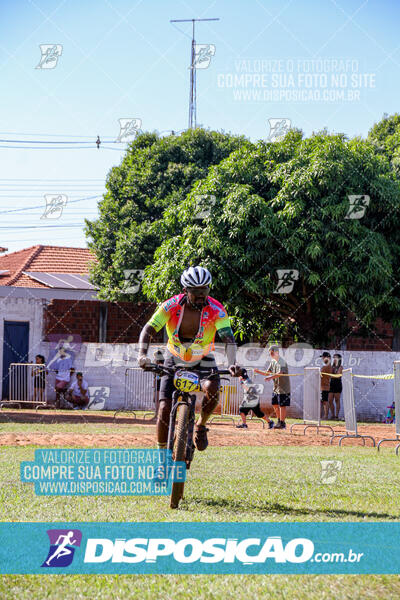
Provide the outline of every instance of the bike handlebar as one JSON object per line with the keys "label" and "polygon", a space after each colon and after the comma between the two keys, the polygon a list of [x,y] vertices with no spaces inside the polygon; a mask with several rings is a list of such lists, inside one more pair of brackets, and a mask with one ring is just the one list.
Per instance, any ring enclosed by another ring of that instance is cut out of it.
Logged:
{"label": "bike handlebar", "polygon": [[[163,365],[158,365],[154,363],[150,363],[144,367],[143,366],[143,370],[153,372],[160,375],[162,374],[167,375],[174,375],[178,371],[186,368],[186,369],[194,372],[200,375],[206,375],[203,370],[207,367],[203,367],[202,370],[191,367],[184,367],[181,365],[175,365],[171,367],[166,367]],[[230,371],[226,369],[222,370],[218,370],[214,375],[231,375]],[[212,368],[210,368],[210,376],[211,374]]]}

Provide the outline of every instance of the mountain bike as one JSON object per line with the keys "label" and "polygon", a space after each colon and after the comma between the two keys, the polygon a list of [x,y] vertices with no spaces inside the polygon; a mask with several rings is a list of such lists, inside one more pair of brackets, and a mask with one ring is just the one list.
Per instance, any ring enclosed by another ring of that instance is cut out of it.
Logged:
{"label": "mountain bike", "polygon": [[[185,462],[188,471],[194,456],[195,447],[193,441],[193,435],[195,420],[196,395],[192,392],[201,391],[201,380],[210,379],[219,375],[230,375],[229,370],[218,370],[212,369],[206,374],[203,368],[201,372],[195,368],[182,368],[182,366],[167,367],[151,363],[144,369],[162,375],[173,375],[175,390],[172,397],[172,405],[170,415],[167,448],[172,454],[172,460],[176,462],[180,461]],[[183,498],[184,482],[174,481],[171,487],[170,508],[178,508],[180,500]]]}

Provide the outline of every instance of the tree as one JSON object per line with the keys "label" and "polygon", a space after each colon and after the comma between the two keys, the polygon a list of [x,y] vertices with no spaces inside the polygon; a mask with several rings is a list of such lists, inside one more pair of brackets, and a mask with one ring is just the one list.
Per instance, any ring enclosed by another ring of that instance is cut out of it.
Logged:
{"label": "tree", "polygon": [[[393,170],[394,175],[398,180],[400,177],[400,115],[396,113],[390,116],[385,114],[380,122],[376,123],[371,129],[368,135],[368,140],[376,147],[377,151],[386,156],[389,160]],[[400,324],[399,319],[395,319],[394,324],[394,336],[392,350],[400,351]],[[398,258],[398,245],[396,240],[393,245],[393,251]],[[390,235],[391,240],[395,236],[397,232],[393,230]]]}
{"label": "tree", "polygon": [[[314,344],[327,344],[333,331],[341,331],[333,315],[335,311],[354,312],[360,324],[368,331],[378,315],[387,320],[399,318],[400,292],[396,279],[400,245],[399,235],[399,184],[384,153],[379,153],[373,143],[357,138],[349,141],[342,135],[329,135],[325,131],[304,140],[300,132],[291,130],[282,142],[249,144],[240,147],[217,165],[211,168],[206,179],[195,183],[186,197],[182,197],[179,203],[166,209],[163,222],[154,226],[169,234],[155,251],[155,261],[145,269],[144,292],[149,299],[160,301],[178,291],[180,271],[189,265],[200,264],[209,268],[214,278],[212,295],[224,302],[233,318],[234,327],[243,340],[261,336],[265,331],[282,335],[295,335],[298,339]],[[278,285],[277,269],[299,272],[291,293],[276,293]],[[193,218],[199,193],[217,199],[201,223]],[[350,195],[359,205],[360,219],[350,205]]]}
{"label": "tree", "polygon": [[367,138],[376,147],[378,151],[387,156],[391,163],[396,175],[400,177],[400,115],[396,113],[390,116],[386,115],[381,120],[372,127]]}
{"label": "tree", "polygon": [[[97,256],[98,263],[94,265],[91,275],[93,283],[99,286],[99,297],[109,300],[133,300],[132,295],[124,293],[125,281],[124,270],[142,270],[153,261],[154,252],[166,235],[162,219],[164,210],[168,208],[175,209],[190,191],[194,183],[206,177],[210,166],[217,164],[234,150],[247,144],[244,137],[198,129],[186,131],[180,136],[159,137],[153,133],[139,135],[130,145],[120,165],[111,169],[106,182],[107,191],[99,205],[100,218],[93,221],[86,220],[86,234],[89,240],[88,244]],[[136,301],[144,296],[139,294],[134,297]]]}

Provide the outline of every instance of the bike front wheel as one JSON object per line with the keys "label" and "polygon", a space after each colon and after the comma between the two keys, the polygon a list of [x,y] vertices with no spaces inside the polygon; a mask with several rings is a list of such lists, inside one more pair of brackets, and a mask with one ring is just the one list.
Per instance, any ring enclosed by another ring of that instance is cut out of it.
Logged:
{"label": "bike front wheel", "polygon": [[[189,407],[186,403],[182,403],[178,408],[177,413],[173,451],[173,461],[181,461],[185,462],[186,456],[186,449],[188,432],[189,416]],[[184,482],[173,482],[172,487],[170,505],[171,508],[178,508],[179,502],[183,496],[184,486]]]}

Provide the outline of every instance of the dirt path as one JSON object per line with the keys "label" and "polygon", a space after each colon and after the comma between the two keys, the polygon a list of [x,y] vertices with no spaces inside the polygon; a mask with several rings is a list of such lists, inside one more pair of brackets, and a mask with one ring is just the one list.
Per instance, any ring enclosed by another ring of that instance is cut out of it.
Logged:
{"label": "dirt path", "polygon": [[[155,424],[141,424],[143,432],[130,434],[128,428],[126,433],[113,433],[113,426],[110,424],[110,432],[106,434],[58,433],[0,433],[0,446],[27,446],[25,445],[70,447],[150,447],[155,445]],[[210,446],[330,446],[330,437],[322,432],[317,436],[315,429],[309,430],[305,436],[301,434],[302,428],[296,428],[297,432],[290,433],[289,428],[283,431],[262,429],[261,423],[249,423],[248,430],[237,430],[230,424],[212,424],[208,435]],[[385,437],[394,438],[394,426],[375,424],[377,425],[359,426],[359,433],[372,436],[377,442]],[[362,439],[351,439],[343,441],[343,445],[362,445]],[[344,432],[343,428],[336,425],[334,429],[336,433]],[[366,440],[366,446],[372,446],[371,440]],[[396,442],[389,442],[386,446],[393,446]],[[333,442],[337,445],[339,437]],[[137,427],[138,423],[133,423]]]}

